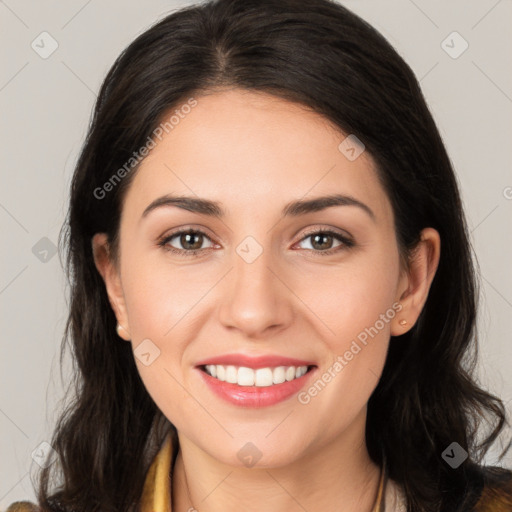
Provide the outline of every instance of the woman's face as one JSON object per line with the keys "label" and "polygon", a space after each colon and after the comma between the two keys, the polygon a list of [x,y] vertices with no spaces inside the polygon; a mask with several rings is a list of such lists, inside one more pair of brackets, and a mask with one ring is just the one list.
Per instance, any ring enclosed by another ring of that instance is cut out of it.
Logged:
{"label": "woman's face", "polygon": [[[124,200],[120,229],[120,271],[103,273],[112,304],[127,340],[131,340],[140,377],[158,407],[187,439],[219,461],[233,465],[247,465],[246,454],[260,466],[283,466],[326,447],[342,434],[358,443],[364,432],[367,402],[379,379],[386,357],[390,334],[398,335],[411,328],[427,294],[414,295],[409,274],[401,272],[391,204],[378,180],[368,153],[347,142],[338,149],[345,136],[319,115],[272,96],[235,89],[197,97],[197,104],[164,134],[140,166]],[[218,203],[219,216],[196,212],[174,205],[160,205],[145,212],[149,205],[166,195]],[[332,195],[348,196],[347,204],[315,209],[310,207],[314,199]],[[207,375],[201,365],[212,360],[219,378],[225,372],[246,385],[231,384]],[[308,366],[308,373],[288,382],[299,373],[289,366]],[[194,230],[193,234],[169,237],[179,229]],[[285,211],[289,203],[305,202],[306,206]],[[196,257],[185,253],[200,248]],[[104,238],[95,236],[96,248]],[[256,361],[261,355],[275,358]],[[406,318],[406,328],[398,323]],[[256,378],[258,385],[247,385]]]}

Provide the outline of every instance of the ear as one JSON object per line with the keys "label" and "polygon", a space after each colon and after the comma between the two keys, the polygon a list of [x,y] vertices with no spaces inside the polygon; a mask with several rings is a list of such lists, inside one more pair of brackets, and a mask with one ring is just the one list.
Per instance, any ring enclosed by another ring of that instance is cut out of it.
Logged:
{"label": "ear", "polygon": [[97,233],[92,238],[92,249],[96,268],[102,277],[105,283],[109,301],[118,321],[122,328],[119,330],[118,335],[127,341],[130,341],[130,334],[126,306],[119,273],[117,268],[113,261],[111,260],[107,235],[104,233]]}
{"label": "ear", "polygon": [[[402,275],[397,292],[396,301],[402,304],[402,309],[394,318],[391,325],[391,335],[396,336],[403,334],[412,328],[416,322],[427,300],[430,287],[438,267],[440,255],[440,247],[441,243],[439,233],[434,229],[429,227],[422,230],[420,237],[420,241],[414,250],[411,256],[409,267]],[[406,321],[406,325],[401,325],[400,321]]]}

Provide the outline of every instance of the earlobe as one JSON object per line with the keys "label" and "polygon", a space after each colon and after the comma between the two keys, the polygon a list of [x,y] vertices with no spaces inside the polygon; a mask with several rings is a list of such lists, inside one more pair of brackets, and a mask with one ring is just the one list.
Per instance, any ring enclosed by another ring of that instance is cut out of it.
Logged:
{"label": "earlobe", "polygon": [[128,321],[120,277],[116,267],[110,256],[108,238],[105,233],[97,233],[92,238],[91,243],[95,265],[105,284],[110,304],[114,312],[118,322],[123,328],[117,330],[117,334],[124,340],[129,341],[130,337]]}
{"label": "earlobe", "polygon": [[117,323],[116,330],[118,336],[126,341],[130,341],[130,334],[121,324]]}
{"label": "earlobe", "polygon": [[427,300],[430,288],[439,264],[441,243],[439,233],[434,229],[429,227],[422,230],[420,241],[412,253],[407,273],[402,278],[403,284],[399,289],[399,297],[396,299],[401,303],[402,307],[399,315],[395,318],[391,326],[391,335],[396,336],[403,334],[412,328],[420,315]]}
{"label": "earlobe", "polygon": [[403,312],[404,310],[403,305],[404,304],[400,303],[402,307],[399,314],[395,316],[394,320],[391,323],[391,330],[390,334],[393,336],[397,336],[401,335],[405,333],[413,327],[406,318],[408,314],[407,312]]}

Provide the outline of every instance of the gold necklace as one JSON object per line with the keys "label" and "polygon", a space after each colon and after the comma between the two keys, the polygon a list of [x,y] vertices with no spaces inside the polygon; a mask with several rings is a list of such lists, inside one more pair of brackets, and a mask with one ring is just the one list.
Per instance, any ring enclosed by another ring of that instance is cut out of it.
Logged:
{"label": "gold necklace", "polygon": [[[371,512],[385,512],[385,504],[383,501],[386,483],[385,473],[383,467],[381,467],[379,479],[378,489],[376,499],[371,509]],[[193,504],[191,497],[187,479],[185,470],[183,465],[183,472],[188,499],[190,504],[192,508],[191,512],[200,512]]]}

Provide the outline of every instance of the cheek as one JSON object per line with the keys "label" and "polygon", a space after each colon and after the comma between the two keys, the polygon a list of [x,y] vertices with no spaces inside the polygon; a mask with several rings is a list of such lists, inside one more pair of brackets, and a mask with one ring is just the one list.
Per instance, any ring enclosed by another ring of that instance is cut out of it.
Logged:
{"label": "cheek", "polygon": [[[183,383],[184,378],[182,366],[187,359],[187,347],[199,334],[200,326],[196,319],[206,294],[219,278],[189,267],[172,265],[165,261],[165,257],[151,259],[146,255],[131,253],[123,262],[123,286],[130,329],[132,347],[137,368],[147,390],[161,410],[171,417],[181,417],[192,404],[190,396],[179,383]],[[146,357],[146,362],[151,361],[148,365],[144,364],[144,357],[138,357],[142,353],[149,353],[151,357]]]}
{"label": "cheek", "polygon": [[133,257],[127,258],[125,266],[126,271],[123,275],[123,286],[132,337],[136,341],[140,341],[145,338],[152,338],[163,341],[171,338],[174,331],[182,329],[182,322],[193,316],[193,309],[199,302],[213,282],[209,284],[208,276],[203,272],[197,270],[191,271],[191,267],[182,267],[164,263],[166,259],[162,257],[152,260]]}
{"label": "cheek", "polygon": [[[302,404],[310,403],[316,414],[327,414],[328,409],[335,419],[333,427],[349,421],[364,407],[377,384],[384,366],[389,345],[391,322],[398,313],[399,305],[394,301],[399,271],[398,252],[375,247],[360,257],[351,259],[346,265],[328,268],[312,277],[309,282],[302,276],[300,293],[305,303],[312,304],[320,331],[327,334],[321,337],[329,358],[323,361],[322,370],[314,384],[302,397]],[[319,324],[329,326],[328,331]]]}
{"label": "cheek", "polygon": [[132,347],[138,371],[147,391],[159,408],[168,418],[177,419],[187,417],[187,410],[194,407],[190,396],[179,383],[184,382],[180,366],[187,346],[187,340],[194,336],[187,327],[187,321],[193,318],[193,307],[205,293],[204,286],[190,280],[191,274],[180,273],[178,269],[150,263],[132,254],[124,262],[123,286],[128,314]]}
{"label": "cheek", "polygon": [[336,335],[325,339],[325,347],[330,356],[322,366],[317,378],[298,397],[299,403],[303,405],[309,416],[321,418],[328,417],[330,421],[319,424],[313,423],[311,427],[317,436],[335,437],[350,425],[366,406],[370,397],[378,383],[386,360],[390,337],[390,323],[397,313],[390,302],[388,294],[376,295],[359,295],[359,291],[349,296],[353,300],[340,299],[345,305],[331,321]]}
{"label": "cheek", "polygon": [[[324,265],[310,266],[311,271],[295,272],[288,282],[293,283],[291,286],[304,303],[308,305],[314,315],[309,317],[318,325],[319,334],[329,345],[329,352],[334,353],[344,352],[351,341],[377,323],[377,329],[382,332],[384,338],[389,335],[390,327],[389,320],[395,317],[396,311],[392,307],[395,301],[397,283],[399,276],[399,267],[398,252],[377,244],[373,247],[352,256],[336,265],[322,266]],[[385,314],[384,323],[380,320]]]}

